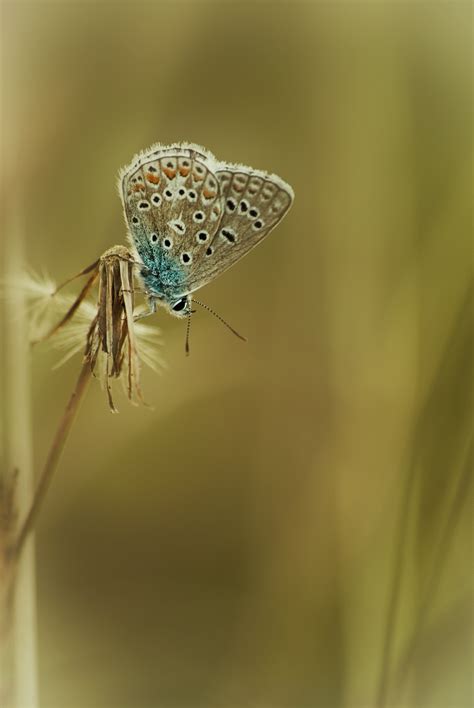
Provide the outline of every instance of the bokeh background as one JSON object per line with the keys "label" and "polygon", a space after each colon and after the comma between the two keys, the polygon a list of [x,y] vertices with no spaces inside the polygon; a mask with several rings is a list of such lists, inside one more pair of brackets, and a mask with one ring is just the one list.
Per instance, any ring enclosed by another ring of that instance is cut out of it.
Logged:
{"label": "bokeh background", "polygon": [[[134,408],[118,395],[120,415],[111,415],[97,381],[90,388],[46,502],[37,531],[40,685],[44,708],[371,708],[383,683],[384,705],[399,708],[466,708],[472,704],[472,495],[469,481],[471,372],[472,6],[467,2],[3,2],[1,6],[3,140],[8,147],[1,191],[20,213],[28,264],[60,281],[89,264],[109,246],[125,241],[125,229],[115,181],[118,168],[151,142],[196,141],[223,158],[276,172],[293,185],[297,196],[292,211],[267,241],[200,294],[250,340],[244,345],[203,311],[193,318],[190,358],[184,356],[185,324],[161,313],[154,318],[162,330],[165,374],[143,371],[145,396],[154,409]],[[53,372],[58,355],[47,344],[33,351],[33,382],[35,465],[40,467],[78,371],[78,358]]]}

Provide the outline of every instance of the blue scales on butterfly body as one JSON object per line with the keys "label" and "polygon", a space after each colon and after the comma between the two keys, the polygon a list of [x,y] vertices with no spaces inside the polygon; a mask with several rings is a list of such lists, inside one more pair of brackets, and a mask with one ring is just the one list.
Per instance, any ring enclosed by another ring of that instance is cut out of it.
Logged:
{"label": "blue scales on butterfly body", "polygon": [[140,272],[146,292],[158,299],[174,302],[182,295],[186,277],[184,270],[177,260],[166,252],[158,241],[156,245],[149,242],[144,226],[138,225],[132,228],[134,244],[143,266]]}
{"label": "blue scales on butterfly body", "polygon": [[157,304],[165,306],[170,313],[180,317],[191,314],[192,293],[222,273],[264,239],[282,219],[292,204],[294,194],[291,186],[277,176],[245,166],[220,162],[209,152],[200,146],[189,143],[178,143],[168,146],[156,145],[138,155],[119,175],[119,188],[130,238],[138,260],[143,266],[140,271],[144,288],[148,296],[151,311],[155,310]]}

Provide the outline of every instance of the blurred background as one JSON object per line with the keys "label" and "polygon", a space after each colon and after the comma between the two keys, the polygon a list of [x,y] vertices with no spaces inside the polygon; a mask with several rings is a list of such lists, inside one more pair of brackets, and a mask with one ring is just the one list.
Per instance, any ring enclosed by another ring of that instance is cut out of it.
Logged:
{"label": "blurred background", "polygon": [[[92,383],[47,498],[37,530],[40,691],[43,708],[368,708],[372,706],[462,708],[472,705],[472,488],[468,480],[472,437],[471,393],[472,7],[469,2],[2,2],[2,138],[8,148],[3,170],[4,204],[16,205],[24,233],[27,264],[60,282],[93,261],[110,246],[125,242],[125,229],[116,184],[117,169],[153,142],[196,141],[223,159],[278,173],[295,188],[296,202],[285,220],[259,248],[199,294],[250,341],[243,344],[203,311],[193,318],[190,358],[184,356],[185,324],[160,312],[154,321],[162,330],[165,374],[143,371],[144,395],[153,408],[134,408],[117,392],[120,415],[111,415],[97,381]],[[32,362],[35,467],[41,466],[81,364],[78,357],[53,372],[59,354],[46,344],[34,350]]]}

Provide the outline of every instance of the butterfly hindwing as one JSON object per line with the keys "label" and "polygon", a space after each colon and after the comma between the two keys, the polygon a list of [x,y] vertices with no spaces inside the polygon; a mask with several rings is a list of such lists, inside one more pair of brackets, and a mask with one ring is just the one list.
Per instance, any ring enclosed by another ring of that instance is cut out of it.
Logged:
{"label": "butterfly hindwing", "polygon": [[205,252],[190,274],[190,279],[186,284],[190,292],[195,290],[216,277],[230,267],[264,239],[282,219],[291,205],[293,198],[293,190],[278,177],[255,171],[250,168],[239,166],[232,168],[226,167],[215,172],[220,185],[222,204],[222,215],[213,238]]}

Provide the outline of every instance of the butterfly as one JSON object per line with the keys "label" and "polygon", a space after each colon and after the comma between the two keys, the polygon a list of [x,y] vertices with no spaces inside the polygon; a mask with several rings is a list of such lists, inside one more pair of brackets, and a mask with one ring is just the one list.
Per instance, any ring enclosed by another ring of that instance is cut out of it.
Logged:
{"label": "butterfly", "polygon": [[218,161],[209,151],[199,145],[184,142],[167,145],[156,144],[135,156],[130,164],[120,171],[118,184],[130,240],[140,264],[140,273],[151,311],[155,313],[157,305],[164,306],[171,315],[188,318],[192,311],[191,294],[220,275],[264,239],[286,214],[294,199],[293,188],[277,176],[242,165]]}

